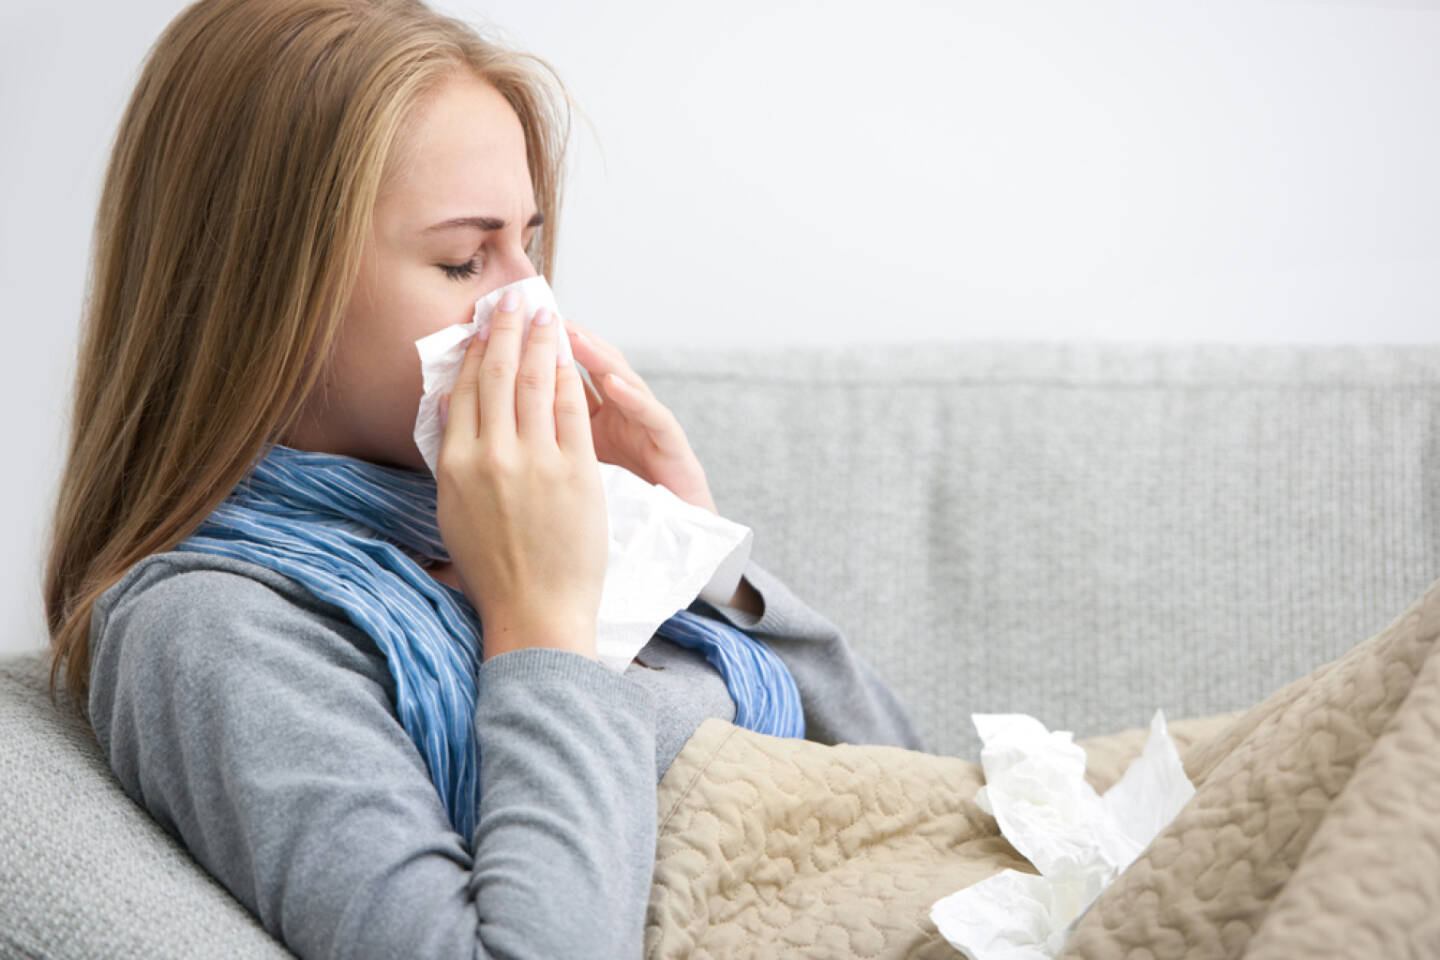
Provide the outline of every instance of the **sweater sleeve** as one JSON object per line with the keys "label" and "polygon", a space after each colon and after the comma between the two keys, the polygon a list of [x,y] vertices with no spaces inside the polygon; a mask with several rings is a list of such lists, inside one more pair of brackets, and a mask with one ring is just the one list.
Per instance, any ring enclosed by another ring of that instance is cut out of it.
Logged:
{"label": "sweater sleeve", "polygon": [[275,936],[302,958],[639,957],[656,845],[655,702],[649,692],[579,653],[538,647],[501,654],[480,665],[475,730],[481,749],[481,792],[472,845],[454,831],[421,756],[395,716],[388,667],[367,634],[350,624],[291,602],[263,583],[225,571],[198,570],[163,578],[110,610],[92,668],[91,715],[101,744],[122,786]]}
{"label": "sweater sleeve", "polygon": [[695,603],[768,645],[788,667],[800,692],[806,725],[805,739],[831,745],[839,743],[892,745],[925,752],[924,743],[901,701],[874,669],[857,654],[836,625],[799,599],[779,578],[750,559],[743,576],[761,597],[762,611],[759,617],[729,605],[714,605],[698,598]]}

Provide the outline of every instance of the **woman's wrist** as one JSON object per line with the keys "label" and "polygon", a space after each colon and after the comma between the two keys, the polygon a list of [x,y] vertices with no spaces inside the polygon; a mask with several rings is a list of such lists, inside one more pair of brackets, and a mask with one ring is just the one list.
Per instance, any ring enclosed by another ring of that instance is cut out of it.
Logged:
{"label": "woman's wrist", "polygon": [[598,653],[596,648],[597,624],[593,621],[567,623],[546,619],[524,618],[486,618],[482,616],[482,662],[504,653],[522,649],[545,648],[568,650],[598,661]]}

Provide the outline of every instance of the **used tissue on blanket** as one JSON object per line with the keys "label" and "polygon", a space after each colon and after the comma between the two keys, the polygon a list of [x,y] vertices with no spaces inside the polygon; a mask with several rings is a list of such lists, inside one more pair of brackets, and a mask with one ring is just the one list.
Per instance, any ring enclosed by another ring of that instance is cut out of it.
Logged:
{"label": "used tissue on blanket", "polygon": [[[609,550],[597,623],[597,653],[600,663],[622,673],[661,623],[699,597],[715,605],[729,604],[751,554],[753,530],[684,501],[662,485],[652,484],[621,466],[599,462],[609,526]],[[421,360],[423,391],[414,427],[414,441],[434,475],[443,436],[438,400],[453,389],[470,339],[486,324],[504,292],[514,288],[522,294],[526,336],[535,311],[544,306],[553,313],[559,352],[574,359],[553,292],[539,274],[499,288],[476,301],[471,322],[449,326],[414,342]]]}
{"label": "used tissue on blanket", "polygon": [[1040,960],[1055,957],[1087,908],[1174,818],[1195,793],[1165,726],[1163,711],[1156,710],[1142,753],[1102,797],[1084,779],[1086,756],[1069,731],[1049,732],[1037,719],[1025,714],[971,715],[982,741],[981,764],[987,781],[974,798],[979,806],[994,817],[1007,841],[1039,871],[1039,876],[1008,869],[935,902],[930,912],[932,922],[949,943],[972,960]]}

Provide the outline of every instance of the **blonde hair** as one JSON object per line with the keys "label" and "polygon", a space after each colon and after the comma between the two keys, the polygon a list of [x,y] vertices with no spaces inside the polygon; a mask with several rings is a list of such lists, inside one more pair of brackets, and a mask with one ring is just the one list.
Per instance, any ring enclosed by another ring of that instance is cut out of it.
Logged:
{"label": "blonde hair", "polygon": [[199,0],[178,13],[149,51],[112,146],[95,222],[66,459],[53,516],[43,590],[51,647],[50,694],[63,670],[70,699],[88,721],[89,626],[95,600],[140,560],[186,539],[296,419],[304,400],[327,369],[355,281],[377,196],[406,159],[397,153],[421,101],[456,71],[467,68],[506,97],[523,126],[529,170],[545,225],[531,240],[531,263],[552,283],[571,98],[545,60],[503,48],[463,21],[440,15],[417,0]]}

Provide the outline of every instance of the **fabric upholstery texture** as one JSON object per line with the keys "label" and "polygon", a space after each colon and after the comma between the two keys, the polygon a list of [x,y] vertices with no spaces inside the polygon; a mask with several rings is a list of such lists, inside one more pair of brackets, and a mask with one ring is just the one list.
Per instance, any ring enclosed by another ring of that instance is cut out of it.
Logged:
{"label": "fabric upholstery texture", "polygon": [[[835,622],[906,704],[937,757],[977,759],[971,712],[1025,712],[1083,739],[1144,726],[1157,706],[1172,722],[1246,709],[1383,629],[1440,575],[1440,430],[1440,347],[954,343],[737,349],[621,348],[686,430],[722,514],[755,529],[754,557]],[[0,660],[0,951],[20,956],[269,957],[286,953],[117,787],[89,733],[69,711],[51,708],[39,654]]]}
{"label": "fabric upholstery texture", "polygon": [[626,351],[634,366],[676,414],[705,469],[720,512],[755,529],[755,557],[839,626],[913,711],[921,734],[934,753],[972,758],[978,753],[971,712],[1025,712],[1083,738],[1147,724],[1157,706],[1175,719],[1243,709],[1381,629],[1440,573],[1440,346],[1275,346],[974,343],[723,352],[708,350]]}
{"label": "fabric upholstery texture", "polygon": [[89,727],[78,716],[61,688],[58,712],[48,698],[48,669],[35,657],[0,659],[0,957],[153,960],[211,957],[275,958],[293,956],[196,863],[187,851],[126,795],[110,771]]}

